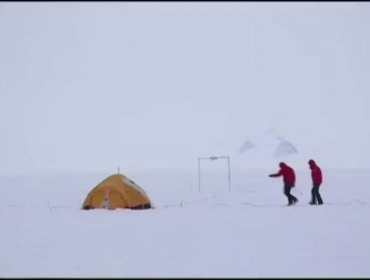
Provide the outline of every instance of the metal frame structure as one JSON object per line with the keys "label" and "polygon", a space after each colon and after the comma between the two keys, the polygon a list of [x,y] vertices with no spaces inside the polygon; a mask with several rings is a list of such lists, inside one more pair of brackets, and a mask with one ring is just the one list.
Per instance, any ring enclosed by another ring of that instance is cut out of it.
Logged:
{"label": "metal frame structure", "polygon": [[201,160],[211,160],[213,161],[219,159],[227,159],[228,163],[228,179],[229,193],[231,190],[231,184],[230,167],[230,157],[228,156],[212,156],[208,157],[202,157],[198,158],[198,178],[199,188],[199,192],[201,192],[201,173],[200,164]]}

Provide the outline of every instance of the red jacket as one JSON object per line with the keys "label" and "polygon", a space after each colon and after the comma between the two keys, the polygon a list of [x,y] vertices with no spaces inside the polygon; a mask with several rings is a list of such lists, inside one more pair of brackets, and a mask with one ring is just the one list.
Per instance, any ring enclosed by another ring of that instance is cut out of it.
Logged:
{"label": "red jacket", "polygon": [[279,164],[280,168],[279,172],[275,174],[271,174],[268,176],[272,177],[276,177],[283,176],[283,179],[284,183],[295,186],[295,174],[293,169],[284,163],[281,163]]}
{"label": "red jacket", "polygon": [[318,166],[317,165],[314,160],[310,160],[309,163],[309,164],[311,171],[311,176],[313,184],[321,184],[322,182],[322,173],[320,167]]}

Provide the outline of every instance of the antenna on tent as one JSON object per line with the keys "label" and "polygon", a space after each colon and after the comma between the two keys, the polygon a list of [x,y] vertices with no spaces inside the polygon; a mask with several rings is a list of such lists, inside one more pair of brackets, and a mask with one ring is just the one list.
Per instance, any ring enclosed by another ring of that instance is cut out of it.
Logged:
{"label": "antenna on tent", "polygon": [[117,172],[119,175],[120,173],[120,167],[118,167]]}

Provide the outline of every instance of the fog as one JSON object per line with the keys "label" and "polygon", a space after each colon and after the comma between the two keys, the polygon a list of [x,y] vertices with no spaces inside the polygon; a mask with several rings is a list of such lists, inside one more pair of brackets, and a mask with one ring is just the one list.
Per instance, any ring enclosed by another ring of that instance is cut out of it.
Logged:
{"label": "fog", "polygon": [[370,105],[370,62],[369,49],[370,3],[362,2],[276,2],[202,2],[137,2],[43,2],[2,2],[0,8],[0,175],[11,175],[80,172],[107,172],[117,170],[143,170],[155,168],[196,168],[198,156],[228,155],[234,158],[244,156],[237,153],[245,140],[264,133],[273,127],[278,134],[292,142],[298,150],[297,157],[305,163],[312,155],[323,167],[370,168],[370,162]]}

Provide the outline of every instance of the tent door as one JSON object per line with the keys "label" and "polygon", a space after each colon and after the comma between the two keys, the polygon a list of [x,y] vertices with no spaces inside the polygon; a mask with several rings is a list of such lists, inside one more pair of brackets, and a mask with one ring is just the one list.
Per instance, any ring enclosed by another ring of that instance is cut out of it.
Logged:
{"label": "tent door", "polygon": [[105,191],[104,197],[102,201],[101,206],[100,208],[107,209],[108,209],[109,205],[109,191]]}

